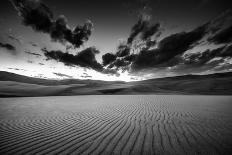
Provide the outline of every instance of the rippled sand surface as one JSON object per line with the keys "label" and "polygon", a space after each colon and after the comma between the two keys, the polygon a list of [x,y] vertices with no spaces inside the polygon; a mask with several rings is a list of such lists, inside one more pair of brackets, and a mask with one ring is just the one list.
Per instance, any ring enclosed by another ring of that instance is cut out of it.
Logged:
{"label": "rippled sand surface", "polygon": [[231,154],[232,142],[232,97],[226,96],[192,96],[170,95],[124,95],[103,96],[74,96],[19,98],[6,98],[0,99],[0,154],[69,154],[107,154],[122,154],[129,155],[142,154],[146,155],[155,154]]}

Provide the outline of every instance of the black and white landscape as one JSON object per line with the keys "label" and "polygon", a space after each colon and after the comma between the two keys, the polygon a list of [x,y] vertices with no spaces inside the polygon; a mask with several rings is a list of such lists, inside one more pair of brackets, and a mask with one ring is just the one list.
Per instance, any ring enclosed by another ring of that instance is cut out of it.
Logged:
{"label": "black and white landscape", "polygon": [[0,6],[0,155],[7,155],[52,155],[81,154],[104,155],[118,154],[127,155],[214,155],[232,155],[232,26],[232,4],[230,0],[67,0],[2,0]]}

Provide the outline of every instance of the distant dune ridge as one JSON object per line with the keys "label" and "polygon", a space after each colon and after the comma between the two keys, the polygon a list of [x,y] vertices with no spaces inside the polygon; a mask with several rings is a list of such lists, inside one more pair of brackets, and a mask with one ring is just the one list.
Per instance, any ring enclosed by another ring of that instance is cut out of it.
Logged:
{"label": "distant dune ridge", "polygon": [[0,71],[0,97],[9,97],[44,96],[55,96],[78,95],[92,95],[115,94],[177,94],[183,94],[216,95],[232,95],[232,72],[212,74],[208,75],[189,75],[146,80],[142,81],[131,82],[115,81],[111,82],[107,81],[89,80],[68,79],[66,80],[51,80],[28,77],[7,72]]}

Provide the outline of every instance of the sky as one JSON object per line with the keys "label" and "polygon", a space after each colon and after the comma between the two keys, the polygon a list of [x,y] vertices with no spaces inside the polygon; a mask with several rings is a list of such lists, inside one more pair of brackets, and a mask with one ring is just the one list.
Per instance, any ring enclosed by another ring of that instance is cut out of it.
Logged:
{"label": "sky", "polygon": [[231,0],[77,0],[2,0],[0,7],[0,70],[34,77],[60,79],[70,78],[104,80],[117,80],[130,81],[181,75],[190,74],[207,74],[221,72],[227,72],[232,70],[232,25]]}

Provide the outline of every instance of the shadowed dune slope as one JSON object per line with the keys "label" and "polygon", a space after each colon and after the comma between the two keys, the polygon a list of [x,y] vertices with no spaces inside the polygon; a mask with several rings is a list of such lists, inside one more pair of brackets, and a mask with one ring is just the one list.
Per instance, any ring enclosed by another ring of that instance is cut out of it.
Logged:
{"label": "shadowed dune slope", "polygon": [[155,95],[112,95],[107,96],[101,95],[93,95],[89,96],[36,97],[30,98],[0,98],[0,154],[36,154],[40,155],[45,154],[71,154],[75,155],[79,154],[106,155],[114,154],[133,155],[154,155],[172,154],[179,155],[186,154],[193,155],[197,154],[204,155],[208,154],[221,155],[230,155],[232,152],[231,148],[232,144],[232,105],[231,103],[232,97],[226,96],[205,96]]}
{"label": "shadowed dune slope", "polygon": [[112,81],[112,82],[107,81],[91,80],[79,80],[75,79],[59,80],[52,80],[35,78],[23,76],[12,73],[4,72],[0,72],[0,97],[7,97],[40,96],[55,96],[78,95],[88,95],[121,94],[189,94],[212,95],[232,95],[232,72],[225,73],[221,73],[206,75],[189,75],[163,78],[146,80],[142,81],[132,82]]}

